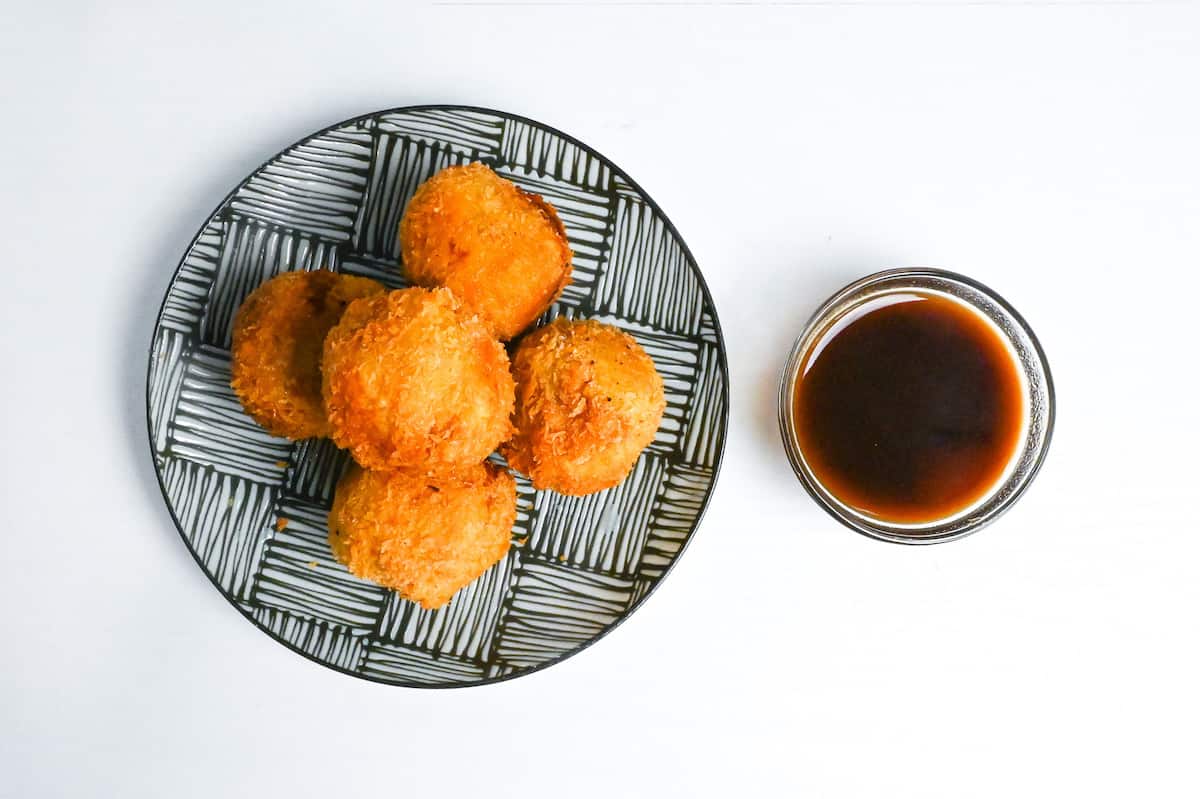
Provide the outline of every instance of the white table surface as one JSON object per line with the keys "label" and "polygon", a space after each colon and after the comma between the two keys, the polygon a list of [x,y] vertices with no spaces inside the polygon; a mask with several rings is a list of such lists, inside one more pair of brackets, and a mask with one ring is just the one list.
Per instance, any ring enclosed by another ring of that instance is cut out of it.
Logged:
{"label": "white table surface", "polygon": [[[1200,554],[1196,380],[1200,241],[1200,7],[1190,2],[834,2],[788,4],[517,4],[191,3],[185,4],[25,3],[6,9],[2,36],[4,225],[2,476],[8,539],[0,588],[0,796],[461,796],[1178,797],[1198,795]],[[241,619],[196,567],[172,525],[155,484],[144,424],[144,371],[154,314],[177,261],[201,221],[235,183],[281,147],[329,123],[378,108],[428,102],[474,103],[529,115],[584,139],[632,174],[673,219],[706,273],[725,330],[733,403],[724,468],[705,522],[669,579],[631,620],[593,648],[544,672],[488,687],[451,691],[400,690],[346,677],[294,655]],[[877,543],[838,527],[801,491],[780,450],[773,407],[777,375],[794,334],[815,304],[851,278],[896,265],[935,265],[966,272],[1004,294],[1034,325],[1054,367],[1060,417],[1047,464],[1025,499],[989,530],[960,542],[922,549]]]}

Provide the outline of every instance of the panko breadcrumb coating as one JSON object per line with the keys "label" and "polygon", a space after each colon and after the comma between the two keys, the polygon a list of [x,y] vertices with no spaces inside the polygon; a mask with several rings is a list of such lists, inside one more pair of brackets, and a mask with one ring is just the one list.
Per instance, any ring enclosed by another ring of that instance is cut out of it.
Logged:
{"label": "panko breadcrumb coating", "polygon": [[420,186],[408,204],[399,226],[402,266],[409,279],[421,286],[447,286],[465,305],[480,316],[494,336],[507,341],[529,326],[560,294],[571,278],[571,254],[564,227],[553,208],[538,195],[523,191],[480,162],[443,169]]}
{"label": "panko breadcrumb coating", "polygon": [[487,331],[477,318],[467,313],[448,289],[409,288],[354,301],[325,340],[323,363],[323,400],[335,444],[350,451],[357,463],[369,469],[411,469],[429,473],[445,472],[482,461],[512,433],[510,418],[514,403],[514,384],[505,350]]}
{"label": "panko breadcrumb coating", "polygon": [[385,292],[385,287],[373,280],[321,270],[285,272],[258,286],[246,299],[235,314],[232,335],[232,386],[248,414],[274,435],[297,439],[328,435],[329,430],[321,395],[321,361],[324,336],[339,320],[348,304],[355,299]]}
{"label": "panko breadcrumb coating", "polygon": [[429,478],[408,471],[372,472],[353,467],[338,484],[329,518],[329,541],[334,554],[354,574],[398,591],[402,596],[430,609],[445,605],[458,590],[478,577],[507,554],[516,513],[516,482],[509,473],[491,463],[472,465],[449,477]]}
{"label": "panko breadcrumb coating", "polygon": [[665,408],[664,386],[651,358],[632,337],[615,328],[595,321],[571,321],[561,318],[523,338],[513,356],[513,373],[518,385],[514,420],[517,432],[502,450],[511,467],[529,476],[536,489],[551,489],[567,495],[584,495],[617,485],[626,477],[642,450],[653,440]]}

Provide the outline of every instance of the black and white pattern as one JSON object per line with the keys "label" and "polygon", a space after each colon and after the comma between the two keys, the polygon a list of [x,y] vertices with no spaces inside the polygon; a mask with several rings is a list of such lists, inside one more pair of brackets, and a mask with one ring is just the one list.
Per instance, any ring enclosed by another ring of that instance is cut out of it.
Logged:
{"label": "black and white pattern", "polygon": [[[220,591],[261,629],[300,653],[331,668],[372,680],[408,686],[460,686],[505,679],[554,663],[603,635],[631,613],[661,580],[693,534],[713,488],[725,439],[728,408],[727,368],[716,311],[692,255],[657,206],[619,169],[582,143],[530,120],[483,109],[438,106],[389,110],[342,123],[286,149],[242,183],[203,225],[181,262],[164,299],[149,354],[147,409],[150,442],[164,498],[190,551]],[[584,498],[537,491],[520,475],[512,548],[506,558],[436,611],[425,610],[390,591],[350,575],[328,550],[326,517],[348,456],[324,440],[292,442],[269,435],[245,414],[230,387],[229,345],[233,313],[251,290],[280,271],[326,268],[377,279],[394,289],[406,285],[398,267],[397,224],[415,187],[443,166],[481,160],[522,187],[545,196],[559,210],[575,254],[573,282],[541,321],[563,315],[612,323],[640,340],[665,380],[668,406],[659,434],[621,486]]]}

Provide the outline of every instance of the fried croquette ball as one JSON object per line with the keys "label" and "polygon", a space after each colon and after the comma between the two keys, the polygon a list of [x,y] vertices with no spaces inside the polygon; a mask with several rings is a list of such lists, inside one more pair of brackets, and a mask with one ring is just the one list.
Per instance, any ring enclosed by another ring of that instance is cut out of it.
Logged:
{"label": "fried croquette ball", "polygon": [[643,449],[653,440],[665,408],[664,385],[650,357],[632,337],[611,326],[592,321],[571,321],[560,318],[522,338],[513,356],[513,371],[517,384],[514,437],[502,449],[511,467],[529,476],[536,489],[551,489],[567,495],[585,495],[619,484],[627,475]]}
{"label": "fried croquette ball", "polygon": [[403,270],[411,281],[422,286],[447,286],[469,309],[478,314],[495,336],[506,341],[527,328],[560,294],[571,278],[571,254],[564,227],[553,208],[538,195],[523,191],[480,162],[443,169],[419,187],[407,206],[399,227]]}
{"label": "fried croquette ball", "polygon": [[374,280],[321,270],[285,272],[258,286],[245,300],[235,315],[232,336],[232,387],[249,415],[274,435],[297,439],[328,435],[329,429],[321,394],[321,363],[323,340],[352,300],[384,292],[386,288]]}
{"label": "fried croquette ball", "polygon": [[366,298],[351,304],[325,340],[323,363],[323,396],[333,442],[349,451],[359,464],[369,469],[411,469],[429,473],[443,472],[484,460],[512,431],[510,417],[514,402],[514,384],[505,350],[486,330],[478,319],[467,313],[448,289],[408,288]]}
{"label": "fried croquette ball", "polygon": [[516,490],[513,475],[491,463],[472,465],[448,477],[430,478],[409,471],[373,472],[354,467],[339,481],[329,519],[329,541],[335,557],[356,575],[398,591],[403,597],[434,609],[447,603],[455,592],[485,572],[507,554],[516,513]]}

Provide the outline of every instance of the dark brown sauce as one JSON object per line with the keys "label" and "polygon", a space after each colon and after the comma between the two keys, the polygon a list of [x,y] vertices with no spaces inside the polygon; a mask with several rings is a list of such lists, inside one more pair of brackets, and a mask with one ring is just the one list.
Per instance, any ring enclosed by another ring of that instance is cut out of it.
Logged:
{"label": "dark brown sauce", "polygon": [[873,298],[832,324],[807,354],[795,386],[795,431],[804,457],[817,480],[841,502],[871,517],[892,523],[917,524],[946,518],[966,508],[988,493],[1003,475],[1019,443],[1024,421],[1023,387],[1014,357],[996,329],[973,310],[941,296],[913,292]]}

